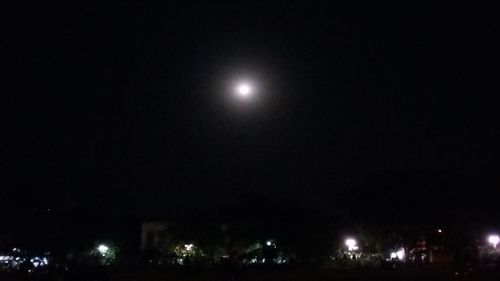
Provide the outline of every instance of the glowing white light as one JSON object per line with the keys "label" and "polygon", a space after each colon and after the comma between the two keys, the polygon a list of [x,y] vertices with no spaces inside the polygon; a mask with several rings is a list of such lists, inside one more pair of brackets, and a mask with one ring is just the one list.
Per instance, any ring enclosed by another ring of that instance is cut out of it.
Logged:
{"label": "glowing white light", "polygon": [[251,97],[254,91],[254,90],[251,85],[245,82],[238,84],[235,89],[237,96],[243,99],[247,99]]}
{"label": "glowing white light", "polygon": [[0,256],[0,261],[9,261],[14,259],[14,257],[12,256]]}
{"label": "glowing white light", "polygon": [[37,257],[35,257],[30,260],[30,261],[33,265],[36,269],[36,267],[44,265],[43,261],[39,258]]}
{"label": "glowing white light", "polygon": [[350,238],[345,240],[345,244],[348,248],[349,251],[357,250],[358,248],[356,240]]}
{"label": "glowing white light", "polygon": [[267,241],[266,244],[267,246],[271,246],[272,245],[272,241]]}
{"label": "glowing white light", "polygon": [[238,93],[241,95],[245,96],[249,95],[251,91],[251,87],[247,84],[240,84],[238,87]]}
{"label": "glowing white light", "polygon": [[194,247],[194,245],[192,244],[185,244],[184,246],[187,252],[188,251],[192,251]]}
{"label": "glowing white light", "polygon": [[400,250],[396,252],[396,255],[399,260],[403,260],[405,256],[405,252],[403,248],[401,249]]}
{"label": "glowing white light", "polygon": [[105,245],[99,245],[97,249],[102,255],[104,255],[109,251],[109,247]]}
{"label": "glowing white light", "polygon": [[405,256],[405,252],[404,248],[401,248],[401,249],[395,252],[391,252],[390,257],[392,259],[404,260]]}
{"label": "glowing white light", "polygon": [[488,238],[488,242],[493,245],[493,246],[495,249],[500,241],[500,237],[497,235],[490,235]]}
{"label": "glowing white light", "polygon": [[443,232],[442,229],[438,229],[437,231],[438,233],[442,233]]}

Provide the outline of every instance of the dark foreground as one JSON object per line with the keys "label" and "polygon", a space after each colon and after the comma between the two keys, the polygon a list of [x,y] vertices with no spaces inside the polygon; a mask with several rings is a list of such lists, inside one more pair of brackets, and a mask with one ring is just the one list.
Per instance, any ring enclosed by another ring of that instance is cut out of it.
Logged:
{"label": "dark foreground", "polygon": [[73,272],[30,275],[10,274],[2,273],[0,280],[10,281],[27,280],[47,281],[51,280],[58,281],[102,281],[180,281],[223,281],[227,280],[258,281],[282,281],[286,280],[295,281],[323,281],[389,280],[400,281],[467,280],[476,280],[481,281],[500,280],[497,270],[493,267],[484,266],[475,269],[468,275],[454,275],[452,269],[447,267],[417,269],[413,268],[395,269],[325,269],[297,269],[248,269],[235,271],[215,270],[171,270],[167,271],[107,272],[102,271],[84,272]]}
{"label": "dark foreground", "polygon": [[233,275],[226,273],[218,272],[164,273],[128,274],[116,274],[111,280],[121,280],[125,281],[140,280],[149,281],[174,280],[199,281],[197,280],[210,281],[214,280],[273,281],[280,281],[284,280],[297,281],[332,281],[337,280],[341,281],[372,280],[418,281],[447,280],[500,280],[494,270],[490,268],[485,268],[479,269],[467,275],[461,275],[455,276],[451,269],[406,269],[398,270],[366,269],[351,269],[341,270],[319,269],[272,270],[252,270],[239,272]]}

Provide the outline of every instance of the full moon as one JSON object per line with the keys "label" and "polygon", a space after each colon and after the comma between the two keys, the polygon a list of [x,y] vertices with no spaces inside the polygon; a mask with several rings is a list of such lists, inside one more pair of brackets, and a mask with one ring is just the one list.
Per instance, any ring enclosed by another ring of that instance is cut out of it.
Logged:
{"label": "full moon", "polygon": [[251,87],[247,84],[241,84],[239,85],[238,85],[236,90],[238,95],[241,97],[242,97],[246,98],[250,96],[252,91]]}

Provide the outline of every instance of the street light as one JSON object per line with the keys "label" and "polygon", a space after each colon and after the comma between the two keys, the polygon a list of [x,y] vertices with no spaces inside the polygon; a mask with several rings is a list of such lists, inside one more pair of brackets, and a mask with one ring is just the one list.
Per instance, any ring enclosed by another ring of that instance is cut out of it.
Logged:
{"label": "street light", "polygon": [[396,255],[399,260],[403,260],[405,256],[405,250],[402,248],[396,252]]}
{"label": "street light", "polygon": [[252,90],[249,84],[245,83],[241,83],[243,84],[239,84],[237,88],[237,93],[238,93],[240,97],[247,97],[251,94]]}
{"label": "street light", "polygon": [[352,239],[353,238],[349,238],[345,240],[345,243],[348,248],[349,251],[357,250],[358,248],[356,240]]}
{"label": "street light", "polygon": [[496,248],[498,243],[500,242],[500,237],[497,235],[490,235],[488,238],[488,242],[493,245],[494,248]]}
{"label": "street light", "polygon": [[398,260],[403,261],[405,257],[405,250],[404,248],[400,248],[398,251],[392,252],[390,254],[390,259],[393,260]]}
{"label": "street light", "polygon": [[187,251],[189,252],[193,250],[194,246],[193,244],[185,244],[184,246],[186,250]]}
{"label": "street light", "polygon": [[101,255],[104,255],[102,256],[106,255],[109,250],[109,247],[103,244],[99,245],[97,249]]}
{"label": "street light", "polygon": [[254,99],[255,90],[254,86],[247,82],[239,82],[241,83],[237,83],[234,89],[234,94],[238,99],[243,101],[247,101],[247,102]]}

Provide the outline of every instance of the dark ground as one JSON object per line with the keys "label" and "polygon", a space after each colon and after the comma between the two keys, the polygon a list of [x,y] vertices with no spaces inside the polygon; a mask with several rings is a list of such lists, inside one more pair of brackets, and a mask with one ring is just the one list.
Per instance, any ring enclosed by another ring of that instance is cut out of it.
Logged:
{"label": "dark ground", "polygon": [[256,271],[241,272],[237,277],[233,279],[226,273],[209,272],[182,274],[177,273],[151,274],[145,274],[117,275],[113,276],[111,280],[122,280],[126,281],[139,280],[149,281],[174,280],[179,280],[194,281],[201,280],[205,281],[212,280],[244,280],[267,281],[279,281],[283,280],[298,281],[310,281],[315,280],[320,281],[341,280],[345,281],[368,280],[393,280],[397,281],[440,280],[499,280],[495,272],[492,268],[485,268],[479,269],[468,276],[454,276],[450,268],[434,269],[408,269],[392,271],[393,270],[369,269],[354,269],[340,270],[318,269],[302,269],[281,271],[279,270],[264,271],[254,270]]}
{"label": "dark ground", "polygon": [[371,268],[343,269],[310,269],[303,268],[289,269],[251,269],[241,270],[236,273],[220,270],[172,270],[161,272],[142,271],[101,274],[104,272],[92,273],[82,272],[67,274],[64,278],[63,275],[41,276],[16,276],[0,275],[0,280],[11,281],[29,280],[38,281],[64,281],[68,280],[73,281],[102,281],[106,280],[117,281],[207,281],[215,280],[220,281],[240,280],[245,281],[282,281],[286,280],[293,281],[330,281],[338,280],[342,281],[371,280],[405,281],[462,280],[476,280],[481,281],[500,280],[498,272],[493,266],[485,266],[475,269],[468,275],[454,276],[452,267],[440,267],[392,269]]}

